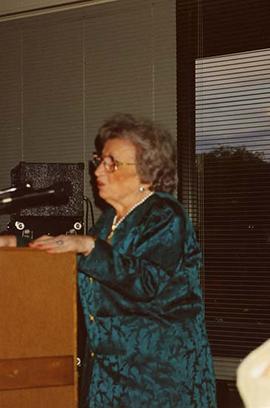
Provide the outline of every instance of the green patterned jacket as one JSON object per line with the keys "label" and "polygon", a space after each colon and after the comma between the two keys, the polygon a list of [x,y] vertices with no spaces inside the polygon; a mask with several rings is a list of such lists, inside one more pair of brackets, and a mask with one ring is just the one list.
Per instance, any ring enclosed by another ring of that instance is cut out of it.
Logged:
{"label": "green patterned jacket", "polygon": [[111,208],[104,212],[90,233],[97,237],[95,247],[89,256],[81,256],[78,261],[80,298],[84,313],[88,337],[83,372],[80,408],[216,408],[214,371],[204,321],[204,309],[201,292],[199,274],[201,263],[201,254],[191,222],[180,203],[172,196],[166,193],[155,193],[129,214],[116,230],[111,241],[107,241],[115,212]]}

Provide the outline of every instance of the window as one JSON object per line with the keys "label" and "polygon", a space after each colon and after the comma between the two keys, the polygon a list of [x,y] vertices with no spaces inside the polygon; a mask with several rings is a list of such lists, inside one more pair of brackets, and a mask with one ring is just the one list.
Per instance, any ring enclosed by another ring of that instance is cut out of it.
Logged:
{"label": "window", "polygon": [[229,357],[243,357],[269,337],[270,329],[270,214],[269,210],[270,200],[270,49],[198,59],[196,63],[196,152],[198,167],[198,198],[201,223],[199,227],[200,235],[204,248],[205,288],[206,312],[209,337],[214,355]]}
{"label": "window", "polygon": [[269,20],[270,12],[270,3],[265,0],[198,0],[190,1],[180,0],[177,5],[178,125],[178,139],[180,160],[179,169],[180,180],[179,193],[180,198],[188,209],[194,221],[204,254],[204,267],[202,279],[206,304],[207,325],[216,366],[217,379],[235,379],[235,371],[240,359],[269,336],[270,331],[269,310],[269,220],[269,195],[270,135],[269,122],[270,100],[269,88],[270,44]]}

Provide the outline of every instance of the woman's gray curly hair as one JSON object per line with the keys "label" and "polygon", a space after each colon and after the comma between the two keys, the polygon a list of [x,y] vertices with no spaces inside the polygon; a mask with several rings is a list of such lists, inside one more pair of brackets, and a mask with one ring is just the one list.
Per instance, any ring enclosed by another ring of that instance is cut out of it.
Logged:
{"label": "woman's gray curly hair", "polygon": [[139,176],[142,183],[150,183],[150,190],[155,191],[174,192],[176,185],[176,148],[175,143],[169,132],[161,127],[156,125],[150,120],[136,118],[129,114],[116,114],[106,121],[100,128],[96,140],[96,145],[98,152],[101,152],[107,140],[116,138],[129,140],[136,147],[136,163]]}

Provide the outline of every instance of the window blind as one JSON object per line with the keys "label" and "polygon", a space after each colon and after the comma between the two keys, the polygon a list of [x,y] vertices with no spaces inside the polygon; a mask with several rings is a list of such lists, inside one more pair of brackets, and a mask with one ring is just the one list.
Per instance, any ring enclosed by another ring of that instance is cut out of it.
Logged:
{"label": "window blind", "polygon": [[206,320],[213,352],[217,379],[229,381],[235,380],[236,370],[241,358],[269,336],[268,303],[268,259],[267,236],[268,224],[267,205],[269,140],[268,135],[268,98],[269,78],[268,71],[270,40],[269,24],[270,14],[270,4],[268,0],[179,0],[177,4],[177,71],[179,171],[180,178],[179,195],[192,216],[204,255],[204,266],[201,276],[206,306]]}
{"label": "window blind", "polygon": [[[0,129],[1,152],[0,185],[3,188],[10,186],[10,170],[22,160],[29,162],[52,162],[71,163],[84,162],[87,170],[87,163],[94,148],[94,141],[97,130],[103,121],[116,112],[127,112],[152,118],[165,125],[176,137],[176,77],[175,0],[134,1],[128,0],[120,0],[111,2],[96,4],[76,8],[74,3],[69,11],[67,6],[59,12],[53,6],[51,15],[46,8],[46,14],[34,14],[30,17],[0,22],[0,44],[4,57],[0,62],[0,102],[2,123]],[[85,174],[84,194],[94,202],[88,174]],[[0,232],[10,217],[0,216]],[[101,213],[95,206],[95,219]]]}
{"label": "window blind", "polygon": [[196,151],[199,177],[198,194],[202,222],[200,226],[200,231],[204,249],[205,289],[206,313],[209,336],[214,354],[218,356],[243,357],[269,337],[270,331],[270,214],[269,210],[270,194],[270,48],[255,51],[197,59],[196,64]]}

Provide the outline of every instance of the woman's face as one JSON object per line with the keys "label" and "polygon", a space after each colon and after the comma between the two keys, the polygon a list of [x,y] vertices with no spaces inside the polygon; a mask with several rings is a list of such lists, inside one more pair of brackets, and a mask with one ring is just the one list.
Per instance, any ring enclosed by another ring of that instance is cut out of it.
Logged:
{"label": "woman's face", "polygon": [[120,163],[115,171],[111,172],[107,170],[103,162],[100,163],[95,172],[99,194],[102,198],[113,206],[114,204],[123,205],[127,204],[134,197],[138,198],[139,188],[141,185],[140,179],[136,167],[136,148],[130,141],[125,139],[116,138],[114,139],[110,139],[106,142],[102,151],[102,158],[106,159],[106,158],[111,157],[115,161]]}

